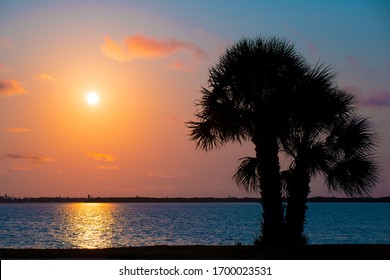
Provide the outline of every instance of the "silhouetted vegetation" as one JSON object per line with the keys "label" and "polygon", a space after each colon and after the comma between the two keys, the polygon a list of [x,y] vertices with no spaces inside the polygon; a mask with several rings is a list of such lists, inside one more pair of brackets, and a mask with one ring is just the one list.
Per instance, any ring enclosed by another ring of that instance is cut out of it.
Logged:
{"label": "silhouetted vegetation", "polygon": [[[45,203],[82,202],[89,203],[87,202],[98,203],[248,203],[260,203],[260,198],[238,198],[234,197],[222,198],[204,197],[182,198],[164,198],[142,197],[95,197],[91,198],[73,197],[26,197],[20,198],[18,197],[0,196],[0,203]],[[372,198],[363,197],[353,198],[320,197],[313,197],[306,200],[309,202],[321,203],[340,202],[346,203],[351,202],[356,203],[361,202],[365,203],[370,202],[374,203],[377,202],[383,202],[387,203],[390,202],[390,197]]]}
{"label": "silhouetted vegetation", "polygon": [[[259,37],[252,39],[243,39],[226,50],[217,63],[209,72],[208,88],[202,88],[202,98],[196,105],[201,108],[196,114],[197,121],[192,121],[187,124],[191,130],[191,139],[197,142],[197,147],[206,151],[223,145],[228,142],[236,142],[251,141],[255,146],[256,157],[243,158],[234,176],[235,181],[249,191],[260,191],[263,208],[263,222],[260,242],[268,244],[286,243],[301,244],[303,240],[303,230],[311,177],[318,173],[325,176],[326,183],[330,190],[342,192],[349,196],[360,196],[368,194],[378,179],[378,167],[373,157],[376,138],[367,119],[357,115],[353,96],[339,88],[334,80],[336,76],[329,66],[319,65],[311,67],[307,61],[295,51],[293,44],[277,38],[265,39]],[[280,171],[279,153],[284,153],[291,160],[288,170]],[[287,209],[284,215],[282,203],[283,193],[287,200]]]}
{"label": "silhouetted vegetation", "polygon": [[258,203],[260,200],[257,198],[240,198],[232,197],[222,198],[204,197],[182,198],[179,197],[175,198],[169,198],[137,197],[88,197],[84,198],[76,197],[33,197],[21,198],[5,196],[0,196],[0,202],[8,203],[41,202],[42,203],[67,202],[106,203],[210,203],[208,202],[217,203],[231,203],[254,202]]}

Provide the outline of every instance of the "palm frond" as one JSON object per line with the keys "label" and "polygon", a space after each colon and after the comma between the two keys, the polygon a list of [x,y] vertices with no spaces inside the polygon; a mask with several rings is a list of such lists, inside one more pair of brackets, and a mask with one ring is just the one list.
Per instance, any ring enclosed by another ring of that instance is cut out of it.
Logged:
{"label": "palm frond", "polygon": [[379,179],[378,173],[379,167],[375,160],[369,154],[364,156],[358,156],[351,159],[341,161],[336,164],[328,174],[326,178],[326,183],[330,191],[335,191],[342,192],[349,196],[357,196],[368,195],[373,187],[378,183]]}
{"label": "palm frond", "polygon": [[207,150],[219,147],[229,141],[240,143],[251,139],[256,132],[267,134],[267,131],[260,131],[263,123],[276,130],[280,129],[282,116],[289,102],[287,97],[293,89],[295,78],[301,76],[306,70],[307,63],[295,50],[294,45],[286,40],[274,37],[266,38],[257,37],[253,39],[244,38],[229,48],[219,59],[218,63],[209,69],[208,87],[201,88],[202,97],[195,105],[200,108],[196,115],[197,120],[188,122],[187,125],[190,129],[191,140],[197,141],[197,147]]}
{"label": "palm frond", "polygon": [[335,74],[328,65],[317,65],[309,74],[308,79],[303,79],[302,88],[298,89],[297,99],[292,104],[293,108],[290,115],[290,122],[282,132],[280,141],[285,152],[293,158],[292,169],[296,160],[304,161],[304,165],[310,177],[320,172],[325,177],[329,190],[344,192],[348,196],[359,195],[367,195],[378,180],[378,166],[372,156],[378,140],[368,119],[356,115],[354,97],[347,92],[339,89],[334,81]]}
{"label": "palm frond", "polygon": [[240,110],[236,108],[234,102],[231,100],[218,88],[212,91],[204,88],[202,90],[203,95],[201,100],[196,105],[201,108],[201,111],[195,114],[197,121],[191,121],[186,123],[188,128],[190,129],[190,139],[197,142],[197,147],[207,151],[214,148],[219,148],[228,141],[240,143],[248,139],[248,122],[243,119],[243,114]]}
{"label": "palm frond", "polygon": [[241,163],[240,164],[236,170],[234,176],[233,174],[233,178],[238,186],[243,186],[244,190],[248,192],[259,192],[260,190],[260,181],[258,171],[258,162],[257,158],[251,157],[246,157],[244,158],[240,158]]}
{"label": "palm frond", "polygon": [[318,87],[320,85],[319,89],[327,89],[327,90],[334,87],[334,81],[337,76],[337,73],[333,70],[331,66],[323,63],[318,63],[312,67],[310,72],[308,74],[311,81],[315,81]]}
{"label": "palm frond", "polygon": [[187,127],[191,130],[190,134],[190,138],[191,140],[196,142],[196,147],[201,149],[207,151],[212,149],[221,147],[222,143],[220,139],[213,132],[213,128],[209,121],[205,121],[199,122],[189,121],[191,122],[187,122]]}
{"label": "palm frond", "polygon": [[331,151],[336,154],[340,156],[351,157],[357,156],[360,154],[364,154],[373,152],[376,147],[378,143],[378,138],[375,132],[373,131],[372,126],[368,119],[360,116],[351,116],[351,118],[345,120],[345,119],[335,125],[326,141]]}

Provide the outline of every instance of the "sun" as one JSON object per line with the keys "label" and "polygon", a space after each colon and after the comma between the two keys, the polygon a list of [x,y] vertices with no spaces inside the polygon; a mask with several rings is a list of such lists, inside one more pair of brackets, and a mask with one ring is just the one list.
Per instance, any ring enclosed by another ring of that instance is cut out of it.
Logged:
{"label": "sun", "polygon": [[95,92],[89,92],[86,96],[86,100],[89,105],[96,105],[99,101],[99,97],[97,93]]}

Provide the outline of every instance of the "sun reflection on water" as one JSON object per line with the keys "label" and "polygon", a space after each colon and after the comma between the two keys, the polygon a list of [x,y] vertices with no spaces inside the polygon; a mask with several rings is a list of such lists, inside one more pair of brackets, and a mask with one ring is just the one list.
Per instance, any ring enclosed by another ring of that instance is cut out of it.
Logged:
{"label": "sun reflection on water", "polygon": [[63,222],[65,235],[63,241],[75,248],[104,248],[112,246],[114,234],[115,222],[113,215],[116,206],[112,204],[102,203],[73,203],[67,205],[67,209],[65,210],[64,223]]}

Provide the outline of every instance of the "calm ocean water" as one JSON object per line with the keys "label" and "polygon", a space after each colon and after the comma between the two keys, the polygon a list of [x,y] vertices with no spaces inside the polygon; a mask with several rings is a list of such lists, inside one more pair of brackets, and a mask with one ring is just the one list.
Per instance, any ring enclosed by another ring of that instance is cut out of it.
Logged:
{"label": "calm ocean water", "polygon": [[[195,244],[232,245],[236,243],[247,244],[252,244],[258,234],[261,222],[261,205],[257,203],[143,203],[138,204],[122,203],[26,203],[22,204],[0,204],[0,248],[97,248],[154,245],[180,245]],[[344,244],[349,243],[390,244],[390,203],[309,203],[305,232],[311,244]]]}

